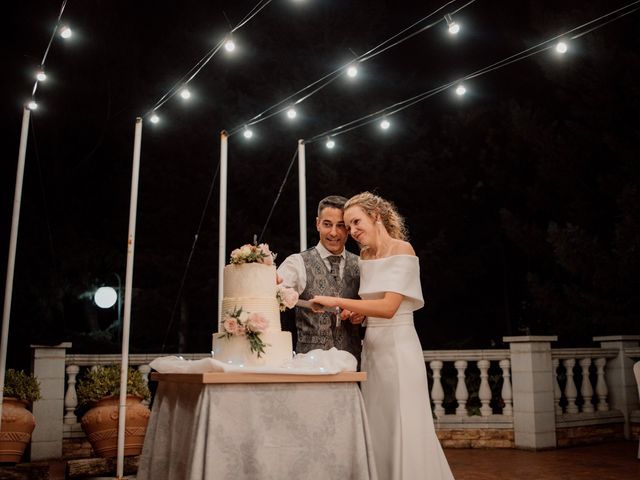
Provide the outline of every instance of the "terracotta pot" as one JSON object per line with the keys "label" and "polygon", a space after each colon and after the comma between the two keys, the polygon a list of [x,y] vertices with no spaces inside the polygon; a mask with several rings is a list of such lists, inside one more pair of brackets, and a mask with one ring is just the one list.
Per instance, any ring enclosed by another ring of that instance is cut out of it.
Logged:
{"label": "terracotta pot", "polygon": [[25,449],[31,439],[31,434],[35,427],[35,420],[33,415],[30,411],[26,409],[27,403],[12,397],[3,397],[2,424],[0,435],[0,462],[10,462],[15,463],[20,462]]}
{"label": "terracotta pot", "polygon": [[[117,456],[117,444],[119,409],[118,410],[119,397],[111,396],[102,399],[82,417],[81,425],[97,456],[108,458]],[[142,398],[128,395],[126,402],[125,433],[125,445],[124,456],[138,455],[141,453],[150,413],[149,408],[141,403]]]}

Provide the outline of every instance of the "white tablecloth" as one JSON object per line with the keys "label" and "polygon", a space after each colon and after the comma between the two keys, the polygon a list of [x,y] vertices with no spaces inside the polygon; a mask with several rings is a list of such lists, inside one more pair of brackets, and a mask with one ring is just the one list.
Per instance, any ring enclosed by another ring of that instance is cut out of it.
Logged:
{"label": "white tablecloth", "polygon": [[259,480],[320,480],[376,480],[372,451],[366,416],[360,391],[356,383],[195,384],[159,382],[137,475],[138,480],[194,480],[198,479]]}

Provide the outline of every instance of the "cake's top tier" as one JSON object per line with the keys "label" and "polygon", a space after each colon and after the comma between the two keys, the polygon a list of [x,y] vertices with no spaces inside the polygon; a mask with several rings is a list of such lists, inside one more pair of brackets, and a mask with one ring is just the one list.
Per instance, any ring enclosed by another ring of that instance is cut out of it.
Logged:
{"label": "cake's top tier", "polygon": [[268,265],[260,263],[245,263],[241,264],[231,264],[224,267],[224,282],[223,293],[224,297],[263,297],[276,298],[276,269],[274,265]]}

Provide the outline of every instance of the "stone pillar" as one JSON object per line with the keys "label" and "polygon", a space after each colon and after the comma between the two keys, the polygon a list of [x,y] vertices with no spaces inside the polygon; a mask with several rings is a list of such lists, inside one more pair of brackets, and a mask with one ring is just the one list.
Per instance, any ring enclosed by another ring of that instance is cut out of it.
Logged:
{"label": "stone pillar", "polygon": [[36,426],[32,435],[31,446],[31,461],[62,458],[64,404],[65,386],[65,361],[66,349],[73,345],[68,341],[54,346],[32,345],[32,371],[40,383],[41,399],[33,403],[33,412],[36,422]]}
{"label": "stone pillar", "polygon": [[634,335],[620,335],[616,336],[603,336],[593,337],[593,340],[600,343],[601,348],[606,349],[614,349],[618,351],[618,355],[614,358],[608,359],[605,371],[605,379],[608,389],[608,401],[610,408],[621,412],[625,418],[624,434],[626,439],[630,439],[630,415],[632,411],[640,408],[637,388],[633,372],[633,366],[634,362],[630,357],[626,355],[626,349],[632,348],[637,349],[640,341],[640,336]]}
{"label": "stone pillar", "polygon": [[503,337],[504,341],[510,344],[512,384],[513,388],[513,411],[515,444],[516,448],[537,450],[556,448],[556,432],[554,394],[554,384],[556,377],[552,364],[551,342],[558,340],[556,336],[519,336],[517,337]]}

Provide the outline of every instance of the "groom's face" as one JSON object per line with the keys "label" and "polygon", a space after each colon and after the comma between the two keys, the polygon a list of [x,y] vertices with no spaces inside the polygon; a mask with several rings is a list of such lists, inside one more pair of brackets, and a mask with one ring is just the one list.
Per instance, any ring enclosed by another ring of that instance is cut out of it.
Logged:
{"label": "groom's face", "polygon": [[320,216],[316,218],[316,224],[320,239],[321,244],[331,253],[337,255],[342,253],[345,244],[348,237],[347,230],[343,218],[343,211],[337,208],[327,207],[320,212]]}

